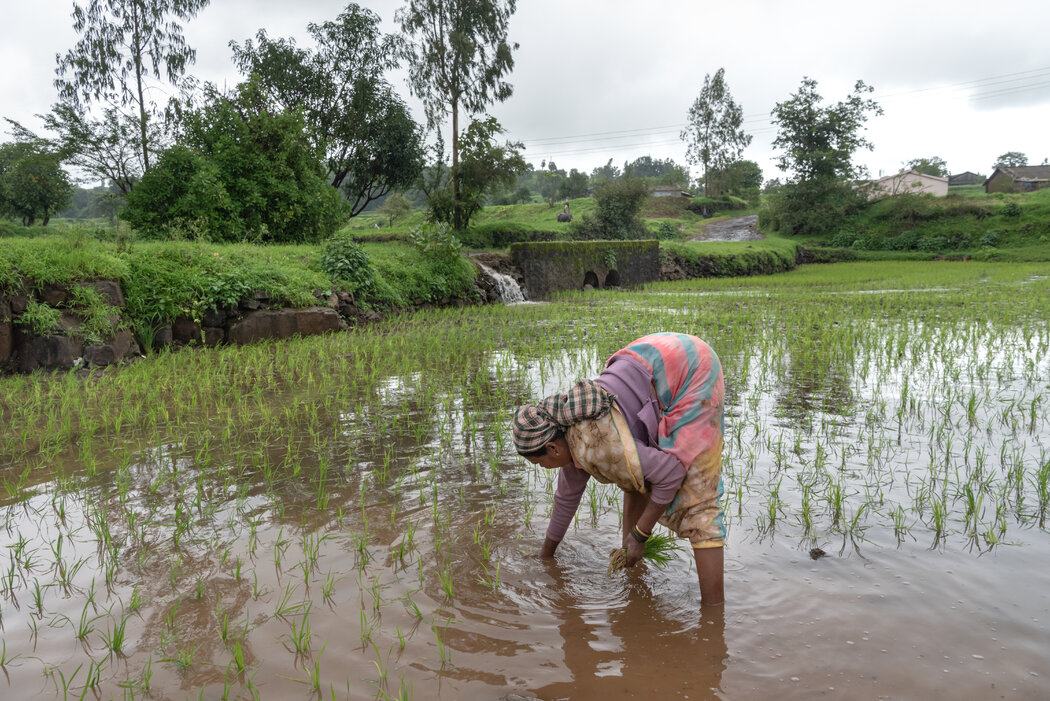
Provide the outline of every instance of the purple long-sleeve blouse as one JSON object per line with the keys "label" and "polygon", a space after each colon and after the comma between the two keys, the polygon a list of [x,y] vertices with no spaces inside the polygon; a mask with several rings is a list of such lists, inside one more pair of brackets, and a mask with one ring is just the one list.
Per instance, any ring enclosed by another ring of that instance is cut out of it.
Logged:
{"label": "purple long-sleeve blouse", "polygon": [[[627,356],[614,356],[609,364],[594,381],[613,395],[628,424],[636,446],[644,479],[653,502],[665,504],[671,501],[685,478],[686,468],[676,457],[657,448],[657,430],[659,419],[659,409],[652,391],[653,375],[644,366]],[[575,514],[586,488],[590,474],[572,464],[560,468],[554,499],[554,505],[546,537],[555,541],[562,540]]]}

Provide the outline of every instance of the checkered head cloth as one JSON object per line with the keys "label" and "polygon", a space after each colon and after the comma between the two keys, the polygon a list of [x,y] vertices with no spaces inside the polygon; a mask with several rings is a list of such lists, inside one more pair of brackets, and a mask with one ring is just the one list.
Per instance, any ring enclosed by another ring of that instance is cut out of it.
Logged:
{"label": "checkered head cloth", "polygon": [[593,380],[581,379],[568,392],[551,395],[535,405],[524,405],[518,408],[514,416],[513,435],[515,447],[519,454],[528,454],[541,449],[559,433],[584,420],[599,418],[609,411],[613,398]]}

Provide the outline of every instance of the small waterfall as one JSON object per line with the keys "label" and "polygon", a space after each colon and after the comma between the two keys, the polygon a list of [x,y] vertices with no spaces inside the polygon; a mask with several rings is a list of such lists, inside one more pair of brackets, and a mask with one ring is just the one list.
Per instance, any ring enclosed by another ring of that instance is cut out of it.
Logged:
{"label": "small waterfall", "polygon": [[506,304],[520,303],[525,301],[524,295],[516,281],[510,276],[502,274],[479,262],[479,266],[484,273],[493,280],[502,302]]}

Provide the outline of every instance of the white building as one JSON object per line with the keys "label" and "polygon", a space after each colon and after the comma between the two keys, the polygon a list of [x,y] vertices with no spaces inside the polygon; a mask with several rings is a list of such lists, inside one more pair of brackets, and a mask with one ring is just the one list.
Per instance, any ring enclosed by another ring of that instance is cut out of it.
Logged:
{"label": "white building", "polygon": [[884,177],[872,183],[872,197],[879,197],[910,193],[922,194],[927,193],[936,196],[946,196],[948,192],[948,178],[930,175],[911,170],[907,170],[896,174]]}

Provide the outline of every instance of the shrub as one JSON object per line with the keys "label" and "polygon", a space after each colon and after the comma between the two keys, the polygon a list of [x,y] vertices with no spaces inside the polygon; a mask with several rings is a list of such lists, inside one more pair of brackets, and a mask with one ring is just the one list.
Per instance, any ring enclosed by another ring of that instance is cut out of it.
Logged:
{"label": "shrub", "polygon": [[919,238],[916,232],[908,230],[901,233],[897,236],[887,240],[887,248],[890,250],[900,251],[915,250],[918,244]]}
{"label": "shrub", "polygon": [[1021,206],[1015,202],[1010,202],[1003,206],[1000,212],[1003,216],[1012,218],[1021,216],[1022,210]]}
{"label": "shrub", "polygon": [[1000,237],[998,231],[990,230],[980,237],[979,244],[982,247],[995,247],[999,245]]}
{"label": "shrub", "polygon": [[478,225],[466,230],[457,233],[457,238],[466,246],[470,248],[504,248],[513,243],[536,241],[550,241],[565,238],[565,234],[561,232],[535,229],[517,222],[496,222]]}
{"label": "shrub", "polygon": [[355,243],[347,235],[337,235],[328,239],[323,243],[320,255],[321,267],[330,278],[350,284],[351,291],[370,290],[374,285],[374,274],[368,257],[359,244]]}
{"label": "shrub", "polygon": [[969,234],[962,232],[953,232],[946,235],[946,238],[948,247],[956,249],[968,248],[971,244],[971,237]]}
{"label": "shrub", "polygon": [[345,217],[347,205],[341,194],[328,185],[320,158],[311,145],[299,112],[272,112],[254,82],[240,85],[232,98],[209,94],[210,103],[185,116],[183,144],[166,150],[129,195],[121,217],[152,238],[202,238],[217,241],[257,240],[266,243],[314,243],[333,233]]}
{"label": "shrub", "polygon": [[638,178],[623,177],[600,186],[595,192],[596,207],[595,222],[603,238],[618,240],[643,239],[648,237],[648,231],[639,215],[642,204],[649,193],[646,184]]}
{"label": "shrub", "polygon": [[660,240],[668,240],[676,238],[677,232],[676,228],[671,222],[664,221],[659,224],[658,228],[657,235]]}
{"label": "shrub", "polygon": [[987,261],[998,260],[1000,256],[1000,253],[998,249],[994,247],[985,247],[973,253],[972,258],[979,261]]}
{"label": "shrub", "polygon": [[843,247],[843,248],[852,246],[854,242],[858,238],[855,232],[847,230],[840,230],[830,240],[829,244],[834,247]]}
{"label": "shrub", "polygon": [[924,252],[936,252],[944,250],[948,244],[944,236],[929,236],[919,239],[917,246],[917,249]]}
{"label": "shrub", "polygon": [[411,231],[410,240],[415,248],[425,256],[437,259],[448,260],[458,257],[462,247],[452,230],[451,226],[443,221],[414,227]]}
{"label": "shrub", "polygon": [[779,231],[791,235],[822,235],[838,229],[845,218],[865,205],[863,195],[855,190],[849,182],[837,179],[821,178],[813,180],[786,184],[771,197],[769,222]]}
{"label": "shrub", "polygon": [[894,196],[888,197],[873,206],[874,218],[888,221],[898,224],[911,224],[936,219],[944,212],[932,195],[906,192]]}

